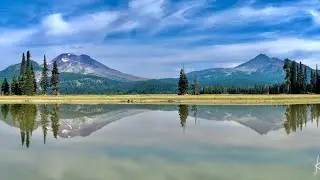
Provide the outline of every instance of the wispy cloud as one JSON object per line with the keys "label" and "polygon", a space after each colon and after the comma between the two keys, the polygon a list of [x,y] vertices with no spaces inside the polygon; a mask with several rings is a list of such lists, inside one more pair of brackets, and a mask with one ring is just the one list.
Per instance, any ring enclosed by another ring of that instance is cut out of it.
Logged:
{"label": "wispy cloud", "polygon": [[204,25],[214,27],[238,26],[247,26],[251,23],[258,23],[266,25],[267,24],[282,24],[280,23],[291,21],[299,17],[303,16],[304,11],[296,7],[269,7],[265,7],[260,9],[251,7],[239,7],[220,12],[204,18]]}
{"label": "wispy cloud", "polygon": [[95,13],[89,14],[69,19],[71,20],[65,20],[61,14],[53,14],[46,17],[44,19],[42,22],[43,27],[47,30],[46,31],[47,35],[52,35],[56,36],[63,35],[61,36],[68,35],[75,35],[79,33],[89,33],[87,32],[93,33],[98,31],[107,30],[106,28],[111,25],[112,22],[116,21],[119,16],[119,12],[97,12]]}
{"label": "wispy cloud", "polygon": [[315,22],[316,25],[320,25],[320,13],[316,10],[312,9],[308,11],[312,17],[314,22]]}

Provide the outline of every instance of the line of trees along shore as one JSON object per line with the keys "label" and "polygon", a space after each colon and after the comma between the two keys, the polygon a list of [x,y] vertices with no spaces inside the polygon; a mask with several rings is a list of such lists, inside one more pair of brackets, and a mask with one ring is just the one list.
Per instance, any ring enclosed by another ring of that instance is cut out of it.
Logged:
{"label": "line of trees along shore", "polygon": [[[285,107],[284,119],[284,123],[283,126],[285,130],[287,135],[296,132],[300,129],[301,132],[307,125],[308,120],[312,123],[316,123],[317,127],[319,127],[320,115],[320,105],[318,104],[308,105],[302,104],[304,105],[290,105],[278,106],[280,107],[278,108]],[[180,119],[180,123],[184,131],[184,128],[185,130],[187,124],[187,120],[190,115],[194,118],[194,124],[195,124],[199,123],[198,118],[198,110],[199,112],[201,107],[200,107],[196,105],[188,106],[190,105],[180,104],[178,110],[179,115]]]}
{"label": "line of trees along shore", "polygon": [[51,93],[53,95],[59,95],[59,73],[58,66],[56,61],[54,61],[53,66],[51,73],[51,78],[49,82],[49,72],[48,65],[46,60],[46,56],[44,56],[43,65],[39,87],[37,82],[35,73],[31,58],[31,54],[30,51],[27,51],[26,56],[23,52],[20,68],[20,72],[19,76],[14,76],[10,85],[6,77],[3,81],[1,88],[1,95],[25,95],[30,96],[38,94],[47,94]]}
{"label": "line of trees along shore", "polygon": [[197,77],[196,75],[190,89],[188,79],[185,72],[183,67],[180,72],[180,76],[178,84],[178,95],[184,95],[189,93],[187,92],[192,92],[193,95],[204,94],[320,94],[320,76],[319,71],[317,66],[315,70],[309,68],[305,65],[300,62],[300,63],[286,59],[284,63],[283,69],[285,73],[285,78],[283,83],[280,83],[268,85],[242,86],[244,87],[228,86],[222,86],[218,85],[206,86],[200,88]]}

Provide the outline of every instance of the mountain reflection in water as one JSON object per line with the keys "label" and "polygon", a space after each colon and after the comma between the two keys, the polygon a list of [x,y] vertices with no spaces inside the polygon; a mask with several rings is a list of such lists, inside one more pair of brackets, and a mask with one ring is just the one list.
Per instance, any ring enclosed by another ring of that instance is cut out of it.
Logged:
{"label": "mountain reflection in water", "polygon": [[162,111],[160,112],[171,111],[177,111],[180,120],[181,128],[186,129],[188,117],[194,119],[194,124],[201,123],[200,120],[229,121],[233,121],[238,123],[253,130],[261,135],[267,134],[271,131],[276,131],[283,128],[287,134],[293,133],[299,130],[306,128],[307,122],[310,121],[318,126],[320,114],[320,105],[300,105],[278,106],[217,106],[195,105],[61,105],[55,104],[51,105],[39,104],[12,104],[14,105],[3,104],[1,107],[1,118],[6,124],[20,129],[21,145],[30,148],[31,142],[32,132],[39,128],[42,128],[43,142],[45,145],[48,134],[50,134],[55,138],[62,138],[85,137],[101,129],[109,124],[127,117],[134,116],[140,113]]}

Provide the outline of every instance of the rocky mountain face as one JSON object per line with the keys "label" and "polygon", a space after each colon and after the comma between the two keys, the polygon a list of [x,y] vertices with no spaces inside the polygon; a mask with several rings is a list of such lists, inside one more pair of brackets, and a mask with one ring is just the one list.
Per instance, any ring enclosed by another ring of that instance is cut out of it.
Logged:
{"label": "rocky mountain face", "polygon": [[143,78],[132,75],[128,74],[126,74],[111,68],[93,59],[89,56],[83,54],[79,56],[74,54],[68,53],[63,53],[65,54],[61,54],[49,62],[49,68],[52,68],[54,60],[55,61],[57,61],[60,72],[75,73],[89,75],[93,75],[119,81],[137,81],[146,80]]}
{"label": "rocky mountain face", "polygon": [[272,72],[277,73],[281,73],[283,69],[284,61],[281,60],[277,58],[271,58],[264,54],[259,54],[259,55],[255,57],[255,58],[236,67],[235,68],[235,69],[249,73],[250,72],[259,72],[264,73],[262,72],[270,73]]}

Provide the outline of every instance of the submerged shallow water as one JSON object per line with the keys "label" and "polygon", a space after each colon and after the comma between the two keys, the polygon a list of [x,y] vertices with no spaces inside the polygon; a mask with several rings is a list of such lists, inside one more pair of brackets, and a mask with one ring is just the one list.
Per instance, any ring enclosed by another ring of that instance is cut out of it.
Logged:
{"label": "submerged shallow water", "polygon": [[192,180],[196,179],[203,180],[209,179],[226,180],[262,180],[279,179],[283,180],[320,179],[320,174],[316,170],[317,157],[320,153],[320,130],[318,126],[320,115],[320,105],[264,106],[202,106],[172,105],[168,106],[160,105],[1,105],[0,140],[0,179],[23,180],[103,180],[107,179],[118,180],[122,179],[139,180]]}

